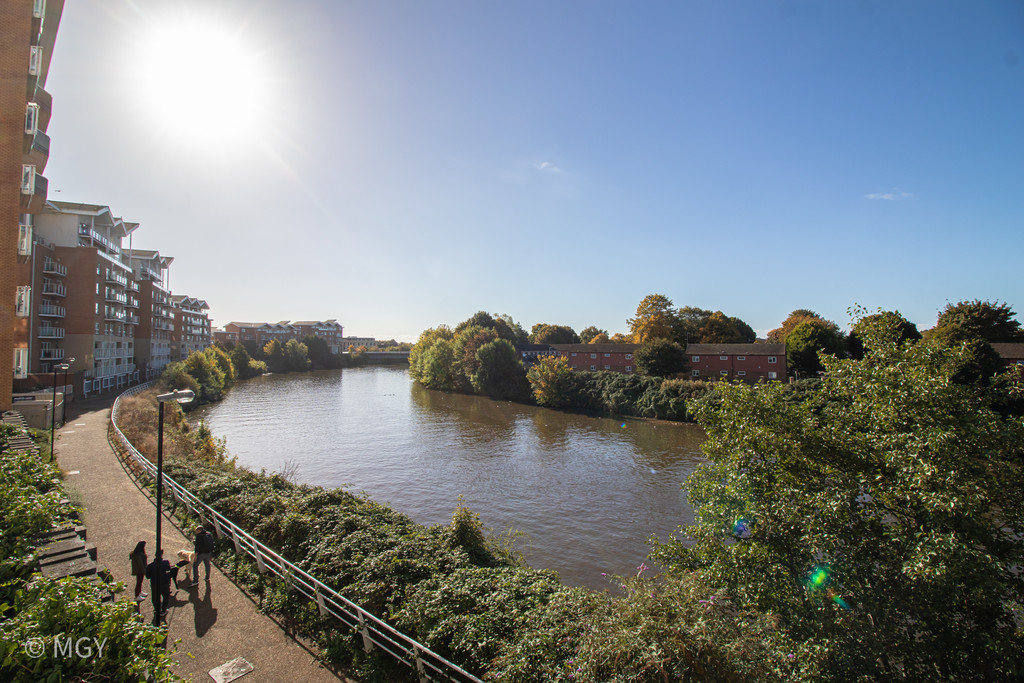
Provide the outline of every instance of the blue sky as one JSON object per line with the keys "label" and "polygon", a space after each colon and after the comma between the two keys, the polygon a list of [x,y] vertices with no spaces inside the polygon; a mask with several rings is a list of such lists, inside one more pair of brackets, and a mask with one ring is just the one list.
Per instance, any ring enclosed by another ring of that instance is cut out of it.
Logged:
{"label": "blue sky", "polygon": [[352,335],[413,340],[424,327],[459,322],[478,310],[509,314],[527,328],[539,322],[622,331],[647,293],[740,317],[761,332],[777,327],[793,308],[810,308],[846,327],[850,305],[899,310],[924,330],[948,302],[977,298],[1006,302],[1022,314],[1024,285],[1019,268],[1024,205],[1024,2],[492,2],[439,0],[431,2],[75,0],[66,4],[46,89],[54,95],[49,176],[52,199],[100,203],[140,226],[132,245],[173,256],[171,288],[209,301],[215,325],[233,320],[338,319]]}

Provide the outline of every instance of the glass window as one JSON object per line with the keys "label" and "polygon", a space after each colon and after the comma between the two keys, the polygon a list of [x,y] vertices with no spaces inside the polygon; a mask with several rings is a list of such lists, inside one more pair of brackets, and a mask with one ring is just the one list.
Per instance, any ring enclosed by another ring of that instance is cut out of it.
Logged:
{"label": "glass window", "polygon": [[773,364],[777,362],[777,357],[773,356],[769,356],[771,357],[768,357],[768,363],[769,363]]}
{"label": "glass window", "polygon": [[700,375],[700,371],[698,370],[692,370],[692,376],[695,377],[699,377]]}
{"label": "glass window", "polygon": [[745,361],[745,356],[737,356],[736,360],[737,359],[739,361]]}
{"label": "glass window", "polygon": [[721,355],[720,358],[720,360],[724,360],[722,361],[728,360],[728,356],[726,355]]}
{"label": "glass window", "polygon": [[696,363],[699,362],[700,362],[700,357],[699,355],[696,355],[692,356],[692,362]]}

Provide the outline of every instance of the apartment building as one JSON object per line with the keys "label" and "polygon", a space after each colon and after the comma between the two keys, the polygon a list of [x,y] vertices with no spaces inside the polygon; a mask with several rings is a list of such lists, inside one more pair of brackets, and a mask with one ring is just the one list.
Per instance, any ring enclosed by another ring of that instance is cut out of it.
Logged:
{"label": "apartment building", "polygon": [[215,334],[215,339],[236,343],[247,343],[262,348],[265,344],[275,339],[284,345],[290,338],[300,341],[307,335],[317,336],[325,340],[332,353],[338,353],[348,349],[343,340],[343,327],[334,319],[324,321],[300,321],[293,323],[286,320],[274,323],[258,322],[243,322],[233,321],[225,324],[223,331],[218,330]]}
{"label": "apartment building", "polygon": [[201,352],[211,345],[212,341],[211,323],[208,314],[209,306],[205,300],[183,295],[171,295],[171,302],[173,317],[173,328],[171,332],[171,359],[177,361],[186,359],[192,352]]}
{"label": "apartment building", "polygon": [[9,410],[12,405],[12,390],[15,374],[26,375],[29,367],[29,354],[24,341],[33,323],[27,320],[33,309],[33,292],[30,285],[20,281],[25,265],[31,260],[35,215],[42,210],[47,198],[47,178],[43,175],[49,154],[50,140],[46,133],[51,115],[52,99],[45,86],[63,7],[63,0],[3,0],[0,4],[0,358],[0,410]]}
{"label": "apartment building", "polygon": [[135,363],[135,328],[139,322],[137,289],[122,253],[121,242],[139,226],[113,215],[109,207],[102,205],[48,201],[40,212],[35,215],[29,253],[16,268],[19,287],[26,291],[26,313],[15,330],[15,381],[30,386],[43,383],[56,364],[69,363],[71,373],[81,379],[83,394],[99,393],[124,387],[139,379]]}
{"label": "apartment building", "polygon": [[138,295],[142,314],[136,334],[136,360],[144,382],[156,378],[172,359],[172,334],[174,330],[174,318],[171,295],[167,282],[169,265],[173,262],[173,257],[161,256],[158,251],[133,249],[129,255],[130,266],[139,288]]}
{"label": "apartment building", "polygon": [[707,380],[739,380],[752,383],[760,381],[783,381],[787,378],[786,344],[690,344],[686,348],[692,379]]}
{"label": "apartment building", "polygon": [[550,345],[558,354],[566,358],[573,369],[580,370],[600,371],[605,370],[626,373],[635,373],[634,353],[639,344],[612,344],[554,344]]}

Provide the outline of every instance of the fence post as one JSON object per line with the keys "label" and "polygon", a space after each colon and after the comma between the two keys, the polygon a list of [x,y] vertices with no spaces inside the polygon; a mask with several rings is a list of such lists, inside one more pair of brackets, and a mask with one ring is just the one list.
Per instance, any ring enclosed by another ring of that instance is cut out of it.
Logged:
{"label": "fence post", "polygon": [[223,538],[224,534],[221,528],[219,520],[215,513],[212,517],[217,539]]}
{"label": "fence post", "polygon": [[368,627],[366,627],[364,615],[363,611],[360,608],[358,613],[359,619],[360,629],[362,636],[364,651],[368,653],[373,650],[373,644],[370,639]]}
{"label": "fence post", "polygon": [[262,574],[266,573],[267,569],[263,559],[262,555],[259,550],[258,544],[255,541],[253,544],[253,551],[256,561],[258,568],[258,572]]}
{"label": "fence post", "polygon": [[420,655],[421,649],[418,644],[414,644],[413,650],[414,650],[415,661],[420,683],[428,683],[429,679],[426,673],[425,667]]}
{"label": "fence post", "polygon": [[328,615],[328,613],[319,585],[315,585],[315,592],[316,600],[321,618],[326,618]]}

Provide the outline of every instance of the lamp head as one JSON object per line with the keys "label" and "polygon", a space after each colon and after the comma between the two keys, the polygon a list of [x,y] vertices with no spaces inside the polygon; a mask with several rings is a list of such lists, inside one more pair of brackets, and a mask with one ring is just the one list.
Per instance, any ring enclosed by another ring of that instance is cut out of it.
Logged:
{"label": "lamp head", "polygon": [[194,391],[190,390],[175,390],[165,394],[158,395],[157,399],[159,403],[163,403],[173,401],[182,404],[189,403],[193,401],[195,397]]}

